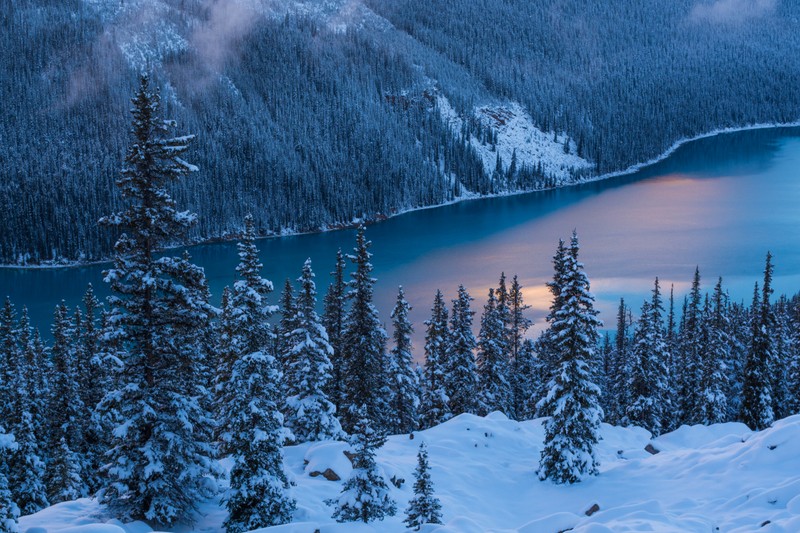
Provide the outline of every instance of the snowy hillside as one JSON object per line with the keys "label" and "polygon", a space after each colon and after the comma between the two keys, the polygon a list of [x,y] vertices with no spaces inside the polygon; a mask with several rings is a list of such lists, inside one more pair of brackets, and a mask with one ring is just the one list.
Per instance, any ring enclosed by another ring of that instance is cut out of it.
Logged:
{"label": "snowy hillside", "polygon": [[[490,175],[495,170],[498,154],[504,170],[507,170],[515,153],[518,166],[536,167],[540,163],[544,175],[555,177],[558,183],[568,183],[576,171],[592,169],[592,163],[576,155],[577,145],[563,133],[556,135],[542,131],[535,126],[529,113],[519,103],[511,102],[504,105],[487,105],[479,106],[474,109],[474,118],[484,127],[491,129],[497,136],[496,143],[486,143],[472,135],[469,142],[480,156],[486,173]],[[456,135],[462,130],[464,121],[453,108],[445,97],[440,95],[436,100],[442,118]],[[564,150],[567,142],[568,149]]]}
{"label": "snowy hillside", "polygon": [[[411,497],[416,454],[421,441],[428,443],[432,477],[446,526],[425,526],[426,533],[502,531],[544,533],[568,530],[593,533],[630,531],[731,532],[760,531],[766,532],[800,532],[800,416],[789,417],[758,433],[739,423],[684,427],[651,441],[644,429],[603,426],[598,455],[602,463],[600,476],[569,487],[538,481],[535,472],[543,436],[542,419],[517,423],[496,412],[484,418],[464,414],[437,427],[412,435],[393,436],[377,455],[387,479],[405,480],[399,488],[391,488],[400,513],[389,520],[367,524],[337,524],[330,519],[331,509],[321,501],[338,495],[342,481],[330,481],[318,474],[329,469],[343,479],[349,475],[349,461],[343,456],[344,444],[327,442],[285,448],[286,466],[296,485],[292,490],[299,503],[294,523],[260,531],[297,532],[404,531],[402,511]],[[102,511],[94,500],[84,499],[57,505],[20,520],[21,531],[44,532],[144,533],[151,530],[144,524],[103,523]],[[217,502],[208,502],[195,528],[178,528],[174,531],[220,531],[225,514]],[[654,455],[644,449],[649,444],[660,452]],[[595,504],[599,509],[587,516]]]}

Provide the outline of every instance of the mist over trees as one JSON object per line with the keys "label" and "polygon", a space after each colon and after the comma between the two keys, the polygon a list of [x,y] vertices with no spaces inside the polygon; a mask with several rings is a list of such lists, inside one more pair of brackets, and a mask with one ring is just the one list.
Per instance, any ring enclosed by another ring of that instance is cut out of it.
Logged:
{"label": "mist over trees", "polygon": [[709,3],[681,0],[670,2],[601,3],[578,0],[558,2],[435,0],[427,2],[366,0],[346,18],[339,2],[300,2],[302,14],[271,4],[277,12],[255,14],[237,35],[205,35],[222,38],[217,56],[203,46],[202,31],[213,32],[214,5],[200,0],[150,0],[132,3],[21,0],[0,4],[0,60],[5,67],[0,82],[5,117],[0,123],[0,203],[10,207],[0,213],[0,261],[6,263],[108,257],[117,236],[98,228],[95,220],[123,205],[113,185],[128,140],[124,113],[141,68],[151,70],[167,114],[198,135],[196,164],[204,171],[197,178],[170,187],[175,201],[201,216],[188,237],[198,240],[240,235],[244,216],[252,212],[257,233],[311,230],[351,223],[354,218],[379,218],[399,210],[448,201],[468,191],[481,194],[553,184],[535,168],[500,164],[513,179],[489,175],[467,139],[474,135],[491,146],[495,135],[470,119],[458,133],[443,123],[435,102],[443,95],[466,120],[476,107],[518,101],[530,113],[537,127],[563,142],[570,137],[580,155],[593,163],[595,174],[621,169],[660,154],[677,139],[724,127],[798,119],[800,56],[786,52],[798,49],[800,5],[786,1],[727,15]]}

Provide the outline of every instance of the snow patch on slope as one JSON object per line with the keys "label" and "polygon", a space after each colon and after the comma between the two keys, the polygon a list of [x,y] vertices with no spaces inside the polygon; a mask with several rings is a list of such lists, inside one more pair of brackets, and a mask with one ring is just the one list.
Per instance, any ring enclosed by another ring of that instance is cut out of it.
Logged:
{"label": "snow patch on slope", "polygon": [[366,28],[387,30],[393,27],[391,23],[365,6],[361,0],[279,0],[277,1],[267,1],[269,15],[274,18],[282,18],[288,14],[309,17],[323,22],[329,30],[338,33],[345,33],[348,29],[358,31]]}
{"label": "snow patch on slope", "polygon": [[119,48],[128,63],[134,70],[145,71],[160,63],[169,54],[186,50],[189,46],[189,41],[183,36],[180,28],[170,20],[175,8],[164,0],[128,0],[121,2],[102,0],[84,0],[87,6],[98,14],[104,22],[107,41],[115,43]]}
{"label": "snow patch on slope", "polygon": [[[651,441],[649,433],[638,427],[621,428],[603,424],[597,454],[601,462],[601,475],[568,487],[537,480],[536,471],[544,437],[543,419],[517,422],[495,414],[483,418],[464,414],[436,427],[410,435],[391,436],[376,457],[387,478],[394,477],[400,486],[389,486],[400,511],[395,517],[369,524],[335,523],[330,517],[332,509],[322,502],[339,494],[349,467],[342,443],[309,443],[285,448],[285,463],[298,505],[294,523],[258,531],[403,532],[403,511],[412,495],[417,450],[422,440],[428,444],[432,480],[443,507],[444,526],[425,526],[426,533],[501,531],[531,533],[572,529],[576,533],[632,531],[664,531],[687,532],[800,531],[800,415],[789,417],[758,433],[740,424],[683,427],[652,442],[661,452],[653,456],[643,449]],[[141,523],[102,522],[103,509],[95,500],[83,499],[59,504],[21,519],[21,531],[38,526],[40,532],[93,531],[100,533],[139,533],[151,530]],[[191,531],[220,531],[225,515],[218,498],[201,504],[199,521]],[[330,481],[321,476],[311,477],[310,472],[328,468],[342,470],[342,481]],[[600,510],[586,514],[596,504]],[[185,526],[172,531],[190,531]]]}
{"label": "snow patch on slope", "polygon": [[[567,137],[563,132],[557,135],[544,132],[535,126],[532,118],[522,106],[514,101],[501,105],[487,105],[474,108],[474,117],[482,126],[491,128],[497,135],[497,145],[482,142],[474,135],[470,137],[470,142],[482,159],[485,170],[490,176],[495,169],[498,153],[504,169],[507,169],[512,159],[512,155],[516,150],[517,164],[535,167],[541,163],[545,175],[554,177],[560,183],[567,183],[576,171],[592,169],[593,164],[575,154],[577,149],[574,141],[569,140],[569,154],[564,151],[564,143]],[[464,125],[464,119],[460,116],[443,95],[438,95],[437,104],[442,118],[456,134],[460,134]]]}
{"label": "snow patch on slope", "polygon": [[191,48],[196,50],[213,70],[219,70],[226,59],[231,55],[230,44],[248,33],[261,16],[279,20],[288,15],[297,15],[318,20],[332,31],[342,34],[349,29],[360,30],[366,28],[385,30],[392,28],[392,24],[365,6],[361,0],[127,0],[84,0],[87,7],[99,15],[104,22],[107,36],[120,48],[130,67],[140,71],[159,65],[167,55]]}

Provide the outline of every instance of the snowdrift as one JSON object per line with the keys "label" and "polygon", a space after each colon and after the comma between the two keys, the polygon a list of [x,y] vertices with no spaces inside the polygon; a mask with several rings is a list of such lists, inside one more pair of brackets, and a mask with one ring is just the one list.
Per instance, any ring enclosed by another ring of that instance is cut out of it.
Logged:
{"label": "snowdrift", "polygon": [[[337,524],[330,519],[331,509],[322,502],[337,495],[350,470],[343,443],[309,443],[285,448],[285,462],[299,506],[292,524],[261,530],[281,533],[378,532],[405,531],[403,511],[412,495],[413,475],[419,443],[424,440],[428,445],[432,479],[443,508],[444,526],[425,525],[424,533],[462,533],[490,531],[544,533],[568,530],[585,533],[654,531],[697,532],[800,532],[800,414],[777,422],[769,429],[754,433],[742,424],[730,423],[711,426],[686,426],[653,440],[645,429],[603,426],[597,454],[601,462],[601,475],[573,486],[560,486],[537,480],[536,469],[544,435],[542,419],[517,423],[496,412],[485,417],[462,415],[436,427],[410,435],[391,436],[378,457],[400,511],[394,518],[369,524]],[[20,520],[20,530],[32,533],[146,533],[152,529],[141,523],[123,524],[103,517],[103,509],[92,499],[83,499],[56,505]],[[203,503],[196,525],[177,528],[172,531],[220,531],[225,514],[218,500]],[[332,482],[322,475],[310,475],[330,469],[342,479]]]}

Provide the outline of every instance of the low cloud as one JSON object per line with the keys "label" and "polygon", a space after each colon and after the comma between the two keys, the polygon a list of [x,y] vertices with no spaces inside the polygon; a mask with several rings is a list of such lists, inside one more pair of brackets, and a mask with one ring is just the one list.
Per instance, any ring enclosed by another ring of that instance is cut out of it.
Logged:
{"label": "low cloud", "polygon": [[768,16],[777,9],[778,0],[715,0],[711,2],[701,2],[694,5],[690,13],[690,20],[725,24],[737,24]]}
{"label": "low cloud", "polygon": [[252,31],[260,15],[260,2],[244,0],[207,0],[204,6],[208,15],[206,19],[195,28],[190,39],[191,44],[202,59],[207,68],[215,72],[220,72],[226,63],[235,56],[235,45],[243,38]]}

